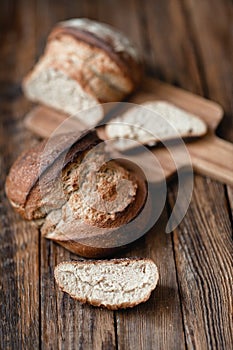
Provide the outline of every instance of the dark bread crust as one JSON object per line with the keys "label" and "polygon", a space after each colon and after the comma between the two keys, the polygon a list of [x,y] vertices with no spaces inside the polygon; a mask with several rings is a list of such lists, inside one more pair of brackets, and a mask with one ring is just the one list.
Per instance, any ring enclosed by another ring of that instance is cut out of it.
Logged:
{"label": "dark bread crust", "polygon": [[[39,180],[52,186],[53,182],[56,178],[61,170],[71,162],[79,155],[83,152],[90,149],[99,143],[100,141],[95,131],[86,131],[80,134],[75,132],[57,136],[53,138],[48,148],[46,148],[47,140],[45,140],[33,148],[20,155],[11,168],[6,180],[5,188],[8,198],[17,211],[26,219],[30,220],[40,218],[41,216],[34,217],[34,211],[40,205],[41,199]],[[61,157],[66,153],[65,158]]]}
{"label": "dark bread crust", "polygon": [[[60,290],[66,292],[63,287],[59,284],[57,276],[59,272],[58,270],[61,265],[67,265],[71,264],[75,266],[75,265],[80,264],[92,264],[96,265],[104,263],[110,263],[119,264],[126,263],[130,264],[131,262],[138,261],[149,262],[154,264],[154,261],[149,258],[133,257],[131,258],[125,258],[104,260],[94,260],[82,261],[84,260],[77,261],[63,262],[59,264],[55,267],[54,276]],[[138,302],[132,303],[128,302],[114,305],[102,304],[100,301],[94,300],[91,301],[86,298],[78,298],[74,295],[70,295],[72,298],[84,304],[86,303],[92,305],[92,306],[108,308],[106,309],[111,310],[115,310],[134,307],[139,304],[145,302],[149,299],[152,292],[154,288],[144,297],[145,298],[137,301]]]}
{"label": "dark bread crust", "polygon": [[56,239],[54,241],[65,248],[66,249],[73,253],[83,257],[86,258],[96,259],[105,257],[104,258],[113,256],[118,252],[124,250],[122,249],[127,249],[127,246],[123,246],[111,248],[106,248],[94,247],[89,245],[85,245],[77,241],[70,240],[70,239],[65,236],[62,240]]}
{"label": "dark bread crust", "polygon": [[89,32],[88,29],[86,30],[81,29],[70,26],[63,26],[58,24],[52,31],[48,37],[48,41],[58,38],[63,35],[69,35],[79,41],[86,43],[94,48],[98,48],[104,51],[119,67],[124,75],[130,79],[133,83],[134,87],[138,85],[142,77],[142,73],[143,71],[142,67],[142,63],[138,62],[125,51],[121,52],[116,52],[112,44],[111,38],[104,40],[100,39],[97,35]]}

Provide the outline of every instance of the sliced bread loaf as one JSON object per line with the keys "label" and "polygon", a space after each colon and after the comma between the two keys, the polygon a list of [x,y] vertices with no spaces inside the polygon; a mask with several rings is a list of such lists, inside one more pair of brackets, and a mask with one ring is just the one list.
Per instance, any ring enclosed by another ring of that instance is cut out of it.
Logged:
{"label": "sliced bread loaf", "polygon": [[64,262],[55,267],[55,278],[60,289],[67,293],[73,298],[83,303],[88,303],[95,306],[103,306],[109,309],[114,310],[121,308],[133,307],[140,303],[147,301],[151,293],[155,288],[158,280],[158,271],[156,265],[151,259],[141,258],[132,258],[128,259],[119,259],[91,261]]}

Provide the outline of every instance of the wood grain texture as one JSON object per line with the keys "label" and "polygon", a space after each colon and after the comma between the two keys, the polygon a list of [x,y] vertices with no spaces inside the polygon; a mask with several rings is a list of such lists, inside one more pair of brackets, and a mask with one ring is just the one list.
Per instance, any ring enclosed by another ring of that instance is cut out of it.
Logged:
{"label": "wood grain texture", "polygon": [[[159,266],[160,282],[148,303],[131,310],[112,312],[79,304],[58,290],[54,284],[53,271],[55,264],[66,259],[77,258],[58,246],[41,238],[33,225],[20,219],[12,210],[4,194],[4,180],[10,166],[20,151],[38,140],[23,127],[22,118],[32,105],[21,96],[20,82],[42,52],[47,34],[56,22],[69,17],[84,16],[102,20],[118,27],[138,42],[147,62],[147,71],[160,79],[219,102],[226,111],[225,118],[219,131],[220,135],[232,140],[232,66],[230,33],[232,4],[229,0],[196,1],[192,0],[150,1],[142,2],[138,0],[122,1],[80,1],[76,2],[36,0],[1,1],[0,21],[0,46],[2,63],[0,69],[1,110],[0,127],[1,167],[0,182],[1,186],[0,225],[0,303],[0,348],[7,349],[55,349],[161,349],[230,349],[232,344],[231,332],[232,264],[232,223],[233,193],[231,188],[199,176],[195,177],[195,189],[190,208],[183,222],[173,236],[163,233],[167,217],[165,213],[159,224],[130,251],[127,255],[151,256]],[[170,187],[170,205],[174,202],[176,191],[175,187]]]}
{"label": "wood grain texture", "polygon": [[[183,314],[184,316],[186,340],[188,348],[205,349],[211,348],[216,349],[227,349],[231,347],[232,341],[232,291],[233,279],[232,274],[233,258],[232,229],[227,209],[227,205],[225,195],[221,185],[209,179],[204,179],[198,176],[195,178],[195,185],[192,200],[188,211],[181,225],[175,230],[174,237],[174,242],[175,256],[182,301]],[[171,201],[175,198],[170,194]]]}
{"label": "wood grain texture", "polygon": [[[1,316],[0,321],[0,349],[39,348],[39,322],[40,318],[39,299],[39,234],[33,225],[25,222],[15,214],[6,198],[4,191],[5,177],[12,162],[23,148],[34,142],[31,134],[25,130],[21,121],[28,102],[21,96],[19,83],[22,76],[29,67],[32,58],[34,37],[32,32],[29,36],[23,34],[22,17],[26,16],[25,24],[30,26],[33,16],[27,18],[28,12],[24,2],[19,9],[15,4],[10,3],[4,5],[5,11],[1,15],[1,24],[4,28],[8,28],[6,32],[1,31],[0,44],[1,55],[0,82],[1,95],[0,126],[0,201],[0,283]],[[16,12],[18,17],[12,29],[12,18],[16,18]],[[17,41],[18,51],[14,49]]]}
{"label": "wood grain texture", "polygon": [[[230,239],[230,225],[228,209],[226,203],[224,187],[207,179],[203,179],[197,176],[195,183],[195,195],[192,200],[192,205],[189,209],[183,222],[176,230],[174,234],[174,249],[177,273],[180,288],[186,345],[190,349],[215,349],[219,348],[228,349],[232,343],[231,335],[232,325],[230,317],[232,311],[230,304],[231,293],[232,263],[229,258],[232,253],[232,243]],[[218,96],[211,93],[211,89],[207,89],[208,85],[214,81],[217,90],[219,86],[216,81],[216,77],[219,73],[218,79],[222,81],[221,85],[224,91],[227,77],[223,74],[223,66],[218,70],[216,64],[220,62],[219,57],[224,63],[224,54],[227,67],[230,57],[228,51],[228,41],[220,39],[221,27],[223,18],[218,16],[216,11],[213,22],[213,14],[206,11],[202,14],[204,3],[191,1],[193,10],[187,16],[187,1],[183,2],[175,1],[171,3],[163,3],[164,8],[159,18],[164,18],[165,14],[167,20],[162,23],[164,31],[169,30],[175,35],[165,37],[170,39],[168,50],[165,45],[161,48],[167,53],[168,59],[173,58],[169,65],[162,60],[158,66],[162,71],[162,79],[175,82],[180,86],[185,87],[193,92],[202,94],[209,98],[223,103],[223,107],[227,106],[227,100],[222,98],[222,91]],[[145,12],[148,19],[148,29],[150,47],[154,47],[154,52],[158,41],[152,39],[152,33],[161,33],[152,19],[156,11],[161,11],[161,6],[154,2],[154,13],[150,3],[149,10]],[[209,50],[209,55],[204,64],[200,57],[200,50],[196,40],[203,40],[202,49],[206,54],[206,47],[213,44]],[[192,22],[204,17],[201,29],[196,27],[190,28]],[[215,58],[216,62],[209,77],[211,81],[207,81],[204,72],[211,67]],[[202,202],[202,206],[199,211],[200,217],[198,220],[198,213],[192,214],[193,207],[199,208]],[[152,65],[156,66],[157,55],[151,58]],[[173,189],[170,193],[170,203],[172,203],[171,197],[175,199],[175,193]],[[220,27],[217,36],[215,36],[216,27]],[[185,236],[185,243],[181,245],[181,239]],[[220,232],[226,238],[226,242],[221,238]],[[216,45],[218,50],[216,57],[214,55]],[[217,306],[217,300],[221,300],[221,306]],[[187,51],[190,56],[182,57]],[[199,251],[203,255],[200,262]],[[166,66],[172,67],[170,71]]]}
{"label": "wood grain texture", "polygon": [[167,214],[165,210],[160,219],[147,235],[140,240],[140,242],[135,243],[133,248],[125,255],[130,256],[139,256],[152,258],[158,266],[159,276],[158,284],[150,299],[144,304],[142,304],[130,310],[124,310],[115,312],[118,338],[118,349],[175,349],[185,349],[185,343],[183,329],[183,324],[178,284],[177,283],[176,270],[173,258],[173,251],[171,234],[165,234],[165,225],[167,221]]}
{"label": "wood grain texture", "polygon": [[209,1],[198,1],[198,7],[195,1],[191,0],[184,0],[184,13],[187,20],[187,26],[192,38],[194,44],[196,55],[196,59],[199,65],[199,70],[203,88],[204,96],[218,102],[222,105],[225,112],[225,117],[222,123],[220,130],[221,135],[233,142],[233,120],[232,116],[233,108],[232,103],[233,83],[232,79],[233,73],[232,57],[233,35],[233,24],[232,20],[233,16],[233,7],[231,2],[227,0],[220,1],[216,0],[211,2],[211,12]]}
{"label": "wood grain texture", "polygon": [[[146,31],[144,28],[144,41],[147,43],[148,49],[145,48],[146,58],[152,74],[169,83],[180,86],[192,92],[202,94],[203,90],[199,73],[199,68],[197,63],[192,39],[187,31],[187,27],[186,18],[183,13],[182,8],[182,1],[176,0],[172,1],[147,1],[143,10],[138,12],[142,22],[146,28]],[[138,0],[138,5],[140,8],[140,0]]]}
{"label": "wood grain texture", "polygon": [[115,336],[113,312],[94,308],[88,305],[83,305],[74,300],[64,293],[60,291],[54,280],[54,268],[58,263],[78,258],[51,241],[46,240],[42,238],[41,241],[41,328],[41,341],[42,349],[70,349],[74,347],[81,349],[115,349]]}

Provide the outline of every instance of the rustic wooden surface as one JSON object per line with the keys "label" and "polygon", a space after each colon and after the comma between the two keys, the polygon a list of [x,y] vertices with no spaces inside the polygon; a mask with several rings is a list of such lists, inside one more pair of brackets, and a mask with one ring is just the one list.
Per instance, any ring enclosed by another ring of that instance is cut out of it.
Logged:
{"label": "rustic wooden surface", "polygon": [[20,82],[42,52],[47,34],[57,21],[67,18],[84,16],[108,22],[121,29],[137,41],[146,59],[148,72],[157,78],[219,102],[224,108],[225,116],[217,134],[233,142],[232,78],[233,74],[231,25],[232,21],[232,3],[228,0],[200,0],[144,1],[135,0],[101,1],[34,1],[1,1],[0,22],[0,50],[1,54],[0,77],[1,106],[0,129],[1,158],[0,189],[1,200],[0,205],[0,349],[156,349],[232,349],[232,261],[233,189],[205,177],[195,176],[195,187],[190,207],[181,225],[171,234],[165,234],[164,228],[175,197],[177,183],[170,184],[168,202],[160,221],[127,255],[151,256],[158,264],[160,275],[159,285],[147,303],[130,310],[111,312],[80,304],[58,291],[53,278],[54,264],[75,257],[64,249],[42,238],[32,224],[24,222],[11,208],[4,194],[4,181],[10,166],[21,150],[36,142],[36,137],[24,128],[22,119],[31,106],[21,94]]}

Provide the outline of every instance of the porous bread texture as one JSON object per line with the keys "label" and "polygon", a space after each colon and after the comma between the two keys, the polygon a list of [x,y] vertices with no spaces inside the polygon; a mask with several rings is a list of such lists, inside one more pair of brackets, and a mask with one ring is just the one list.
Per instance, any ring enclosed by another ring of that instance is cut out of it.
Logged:
{"label": "porous bread texture", "polygon": [[[66,200],[61,209],[61,213],[60,220],[69,222],[76,221],[83,221],[90,225],[103,226],[108,223],[108,225],[114,222],[119,213],[123,213],[126,208],[134,201],[137,190],[137,183],[131,179],[129,172],[114,161],[104,163],[105,154],[100,152],[100,149],[96,152],[91,150],[85,156],[81,163],[77,162],[70,164],[68,169],[64,169],[63,182],[63,188],[66,195]],[[44,227],[42,227],[42,232],[45,232],[45,227],[48,228],[48,222],[50,226],[51,214],[45,221]],[[48,229],[46,229],[46,234],[49,234]],[[55,217],[58,218],[58,212]],[[97,167],[102,164],[99,169]]]}
{"label": "porous bread texture", "polygon": [[104,225],[106,222],[115,220],[118,213],[123,212],[134,200],[137,189],[137,184],[129,179],[129,173],[115,162],[105,164],[97,173],[95,177],[89,166],[84,178],[82,180],[82,175],[80,174],[82,166],[81,165],[75,174],[79,180],[79,188],[72,192],[66,205],[68,205],[72,210],[74,218],[80,219],[92,224],[99,224]]}
{"label": "porous bread texture", "polygon": [[110,260],[65,262],[58,265],[55,269],[55,278],[60,289],[67,293],[73,298],[78,300],[84,303],[88,303],[95,306],[103,306],[109,309],[114,310],[121,308],[133,307],[148,300],[152,291],[156,287],[158,279],[158,271],[154,262],[150,259],[142,258],[140,259],[134,258],[128,259],[114,259]]}
{"label": "porous bread texture", "polygon": [[[89,158],[87,153],[86,166],[84,161],[84,166],[74,163],[70,165],[69,169],[65,170],[63,177],[63,188],[66,195],[66,200],[60,208],[50,211],[44,220],[41,230],[43,236],[61,243],[73,240],[75,247],[73,251],[79,254],[80,242],[91,236],[100,234],[100,230],[97,231],[97,228],[111,229],[120,226],[119,218],[122,221],[126,212],[134,203],[137,192],[137,184],[128,171],[113,161],[106,163],[93,176],[93,171],[96,172],[95,166],[103,161],[102,155],[94,152],[91,157],[95,158],[95,162]],[[83,253],[84,256],[92,256],[98,252],[93,241],[93,245],[96,249],[90,252],[91,244],[87,243],[86,253]],[[124,220],[125,224],[132,219],[137,214],[134,208],[132,208],[131,216],[127,213]],[[103,234],[108,232],[103,230]],[[141,201],[143,206],[144,200]],[[101,249],[99,255],[102,254]],[[90,169],[94,166],[94,169]]]}
{"label": "porous bread texture", "polygon": [[24,91],[27,97],[32,101],[41,103],[55,109],[79,118],[79,112],[96,106],[95,112],[91,114],[91,118],[85,118],[84,123],[89,126],[95,125],[102,119],[103,115],[102,108],[97,106],[97,100],[84,91],[80,85],[73,79],[68,77],[66,74],[51,67],[46,67],[42,70],[34,73],[24,86]]}
{"label": "porous bread texture", "polygon": [[137,141],[142,144],[153,146],[160,141],[165,141],[181,137],[183,138],[203,136],[207,131],[207,126],[201,119],[177,107],[170,103],[162,101],[149,101],[140,105],[132,107],[126,112],[120,116],[113,119],[110,123],[106,125],[106,133],[108,138],[119,140],[117,144],[118,148],[126,148],[133,144],[127,141],[127,139],[131,139]]}
{"label": "porous bread texture", "polygon": [[[23,89],[26,96],[33,101],[38,102],[68,114],[79,116],[79,111],[96,106],[100,103],[107,102],[119,101],[134,90],[136,83],[132,78],[131,65],[119,65],[105,49],[88,44],[88,37],[86,41],[78,39],[68,32],[59,33],[59,28],[62,28],[66,22],[62,22],[61,26],[56,27],[49,38],[44,54],[32,71],[26,77],[23,82]],[[133,47],[125,45],[129,39],[123,40],[115,34],[118,39],[111,40],[109,36],[100,35],[101,40],[108,40],[113,43],[116,54],[127,47],[128,53],[133,60],[135,55],[130,53]],[[99,105],[92,118],[83,120],[86,125],[91,126],[95,125],[103,118],[103,110]],[[102,27],[103,25],[95,22],[90,26],[92,29]],[[72,27],[75,21],[68,21],[67,25]],[[82,26],[73,26],[77,30],[84,28]],[[78,23],[86,23],[86,21],[78,20]],[[135,77],[141,74],[135,72]],[[125,44],[120,46],[121,40]],[[104,28],[101,33],[105,31]]]}

